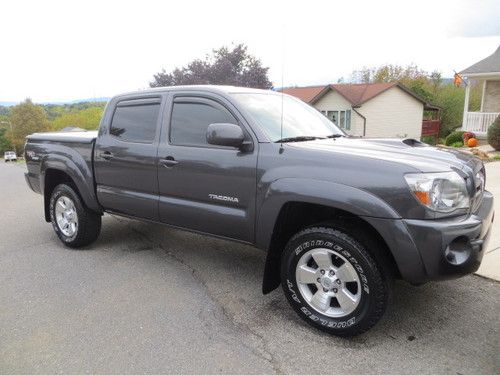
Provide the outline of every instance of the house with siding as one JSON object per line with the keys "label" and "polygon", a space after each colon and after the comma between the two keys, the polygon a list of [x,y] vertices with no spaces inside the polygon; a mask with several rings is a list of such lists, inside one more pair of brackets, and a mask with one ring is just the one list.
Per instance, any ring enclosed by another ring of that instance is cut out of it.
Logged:
{"label": "house with siding", "polygon": [[438,109],[425,101],[399,83],[374,83],[372,84],[334,84],[323,86],[299,87],[284,88],[282,92],[296,97],[311,105],[326,116],[338,126],[346,131],[349,135],[372,137],[407,137],[421,139],[424,109],[437,111]]}
{"label": "house with siding", "polygon": [[[463,119],[462,126],[462,130],[475,132],[478,136],[485,136],[489,127],[500,114],[500,45],[493,54],[465,69],[460,72],[461,76],[465,77],[466,89]],[[469,111],[469,94],[472,81],[476,82],[482,87],[481,106],[479,112]]]}

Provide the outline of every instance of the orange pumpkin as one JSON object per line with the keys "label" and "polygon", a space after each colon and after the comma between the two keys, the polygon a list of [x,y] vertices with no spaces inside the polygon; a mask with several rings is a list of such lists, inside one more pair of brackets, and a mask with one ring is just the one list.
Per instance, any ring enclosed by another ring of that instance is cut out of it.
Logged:
{"label": "orange pumpkin", "polygon": [[468,138],[467,145],[469,147],[477,147],[478,145],[478,140],[475,138],[470,138],[469,140]]}

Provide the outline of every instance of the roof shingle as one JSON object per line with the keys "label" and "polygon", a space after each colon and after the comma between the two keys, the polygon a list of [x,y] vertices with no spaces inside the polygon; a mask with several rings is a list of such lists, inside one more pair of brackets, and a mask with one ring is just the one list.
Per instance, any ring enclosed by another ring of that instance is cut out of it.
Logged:
{"label": "roof shingle", "polygon": [[285,88],[281,90],[285,93],[296,97],[307,103],[312,105],[320,99],[331,90],[336,91],[352,104],[352,106],[359,106],[389,89],[393,87],[397,87],[413,97],[417,100],[423,103],[426,109],[437,110],[440,108],[427,102],[416,94],[398,82],[391,82],[392,83],[346,84],[335,84],[319,86],[297,87]]}
{"label": "roof shingle", "polygon": [[478,62],[460,72],[461,74],[466,75],[470,74],[493,73],[500,72],[500,45],[493,54]]}
{"label": "roof shingle", "polygon": [[286,94],[294,96],[298,98],[307,103],[311,103],[315,97],[319,95],[322,91],[329,87],[324,85],[322,86],[297,87],[286,88],[279,90]]}
{"label": "roof shingle", "polygon": [[334,84],[322,86],[299,87],[285,88],[281,91],[285,93],[296,97],[307,103],[312,104],[321,98],[329,89],[336,91],[353,105],[360,105],[392,87],[398,85],[397,81],[392,83],[382,83],[360,84]]}
{"label": "roof shingle", "polygon": [[350,102],[354,105],[360,105],[364,103],[385,91],[397,85],[397,81],[392,83],[383,83],[361,84],[334,84],[330,85],[330,87],[346,98]]}

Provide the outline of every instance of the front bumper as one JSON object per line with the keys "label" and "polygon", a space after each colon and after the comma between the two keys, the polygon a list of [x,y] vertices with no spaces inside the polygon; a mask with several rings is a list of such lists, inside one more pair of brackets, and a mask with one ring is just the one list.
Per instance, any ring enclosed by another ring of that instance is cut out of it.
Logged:
{"label": "front bumper", "polygon": [[403,220],[418,251],[428,280],[454,278],[475,272],[479,267],[488,243],[494,218],[493,195],[485,190],[482,203],[473,214],[466,217],[436,220],[413,220],[407,219]]}

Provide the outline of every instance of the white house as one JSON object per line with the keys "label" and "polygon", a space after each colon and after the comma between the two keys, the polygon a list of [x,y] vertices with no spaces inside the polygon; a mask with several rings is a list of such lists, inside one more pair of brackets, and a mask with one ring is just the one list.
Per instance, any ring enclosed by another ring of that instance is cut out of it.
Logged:
{"label": "white house", "polygon": [[[480,136],[484,136],[487,132],[488,128],[500,114],[500,45],[496,52],[471,66],[460,72],[460,75],[467,78],[466,83],[466,90],[462,128],[464,131],[471,131]],[[469,102],[470,80],[478,81],[482,86],[481,108],[479,112],[469,112]]]}
{"label": "white house", "polygon": [[[422,137],[423,117],[424,109],[437,111],[438,107],[432,106],[399,83],[374,83],[372,84],[336,84],[321,86],[284,88],[283,92],[296,97],[308,103],[323,113],[332,121],[348,133],[355,136],[378,137],[408,137],[418,139]],[[433,120],[437,128],[435,132],[439,132],[439,121]],[[431,135],[427,131],[424,135]]]}

